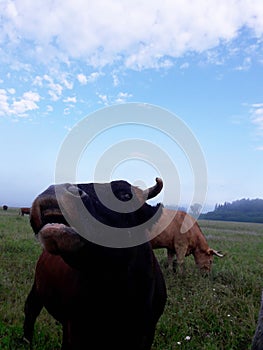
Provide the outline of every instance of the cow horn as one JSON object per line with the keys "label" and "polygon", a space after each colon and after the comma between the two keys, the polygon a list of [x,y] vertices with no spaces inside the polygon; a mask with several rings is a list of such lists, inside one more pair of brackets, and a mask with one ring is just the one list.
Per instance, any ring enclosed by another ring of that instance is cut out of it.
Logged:
{"label": "cow horn", "polygon": [[222,258],[223,256],[224,258],[224,255],[217,251],[213,249],[212,248],[213,255],[215,255]]}
{"label": "cow horn", "polygon": [[143,194],[146,199],[147,200],[152,198],[158,195],[161,191],[163,187],[163,182],[161,178],[157,177],[156,180],[156,184],[153,186],[143,191]]}

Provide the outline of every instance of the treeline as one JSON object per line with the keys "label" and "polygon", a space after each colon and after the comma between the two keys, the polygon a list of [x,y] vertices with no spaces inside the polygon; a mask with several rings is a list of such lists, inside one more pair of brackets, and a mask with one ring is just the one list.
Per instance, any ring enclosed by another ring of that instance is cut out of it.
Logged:
{"label": "treeline", "polygon": [[229,221],[252,222],[259,223],[263,223],[263,199],[240,199],[242,200],[237,200],[231,203],[227,202],[223,204],[216,204],[214,211],[209,212],[205,214],[201,214],[199,218],[201,219],[218,220]]}

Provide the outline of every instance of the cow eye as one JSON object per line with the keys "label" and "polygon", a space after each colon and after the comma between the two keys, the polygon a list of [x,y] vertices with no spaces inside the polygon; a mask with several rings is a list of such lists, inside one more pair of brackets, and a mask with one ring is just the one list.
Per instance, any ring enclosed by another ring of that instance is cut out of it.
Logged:
{"label": "cow eye", "polygon": [[126,199],[127,201],[131,199],[132,198],[132,194],[128,193],[127,193],[123,196],[125,201]]}
{"label": "cow eye", "polygon": [[124,192],[122,192],[118,194],[117,197],[119,199],[122,201],[128,201],[132,198],[132,194],[130,193]]}
{"label": "cow eye", "polygon": [[76,186],[72,185],[74,186],[70,186],[68,189],[69,192],[73,195],[78,197],[82,197],[85,196],[86,193],[82,190]]}

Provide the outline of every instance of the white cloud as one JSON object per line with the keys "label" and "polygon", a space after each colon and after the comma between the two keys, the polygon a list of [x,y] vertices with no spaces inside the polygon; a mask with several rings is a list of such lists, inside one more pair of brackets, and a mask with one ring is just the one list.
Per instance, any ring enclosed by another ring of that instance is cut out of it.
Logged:
{"label": "white cloud", "polygon": [[116,73],[112,73],[113,82],[113,86],[115,87],[119,85],[120,82],[118,77]]}
{"label": "white cloud", "polygon": [[68,97],[64,99],[63,98],[63,102],[70,103],[77,103],[77,100],[75,96],[73,97]]}
{"label": "white cloud", "polygon": [[39,108],[36,102],[39,102],[40,98],[39,94],[34,92],[29,91],[24,93],[21,99],[17,100],[12,103],[12,113],[16,115],[21,116],[25,115],[26,112],[29,111],[35,110]]}
{"label": "white cloud", "polygon": [[11,88],[7,90],[10,94],[14,95],[16,92],[17,91],[13,88]]}
{"label": "white cloud", "polygon": [[258,116],[253,119],[253,123],[256,125],[259,130],[263,131],[263,110],[262,110],[260,115]]}
{"label": "white cloud", "polygon": [[[65,0],[62,7],[60,0],[49,1],[33,0],[15,0],[0,2],[1,21],[0,28],[0,45],[9,42],[10,50],[16,50],[21,43],[30,43],[34,44],[36,58],[62,61],[68,64],[70,60],[82,59],[86,62],[95,66],[107,65],[114,62],[123,63],[128,67],[137,69],[167,67],[171,65],[171,58],[182,56],[188,52],[203,52],[215,47],[221,43],[229,42],[238,36],[240,30],[246,27],[251,29],[251,35],[259,37],[263,35],[263,11],[262,0],[249,1],[245,0],[201,0],[197,1],[187,0],[139,0],[129,1],[117,0],[98,0],[94,2],[87,2],[83,0]],[[78,80],[85,85],[84,75],[79,75]],[[71,83],[64,83],[69,89]]]}
{"label": "white cloud", "polygon": [[[262,140],[263,132],[263,103],[255,103],[251,105],[250,115],[252,124],[256,127],[256,134],[258,139]],[[263,151],[263,146],[258,146],[254,149],[258,151]]]}
{"label": "white cloud", "polygon": [[188,69],[189,67],[190,66],[188,62],[184,62],[186,63],[181,64],[179,68],[182,69]]}
{"label": "white cloud", "polygon": [[251,64],[251,59],[250,57],[246,57],[243,61],[242,65],[236,67],[235,70],[244,71],[248,70],[250,68]]}
{"label": "white cloud", "polygon": [[57,84],[52,84],[51,88],[48,92],[48,93],[53,101],[58,101],[62,94],[62,90],[63,90],[61,85]]}
{"label": "white cloud", "polygon": [[107,95],[105,94],[97,94],[98,98],[99,96],[100,102],[101,103],[105,104],[103,105],[107,105],[109,104],[109,100]]}
{"label": "white cloud", "polygon": [[87,78],[87,82],[92,83],[96,81],[96,80],[103,74],[98,72],[94,72],[90,74]]}
{"label": "white cloud", "polygon": [[[257,136],[261,139],[263,135],[263,103],[254,103],[256,104],[252,104],[250,112],[252,125],[253,124],[256,128],[256,132]],[[256,147],[256,150],[261,151],[263,151],[263,146],[260,146]]]}
{"label": "white cloud", "polygon": [[83,74],[82,73],[77,75],[77,80],[78,80],[80,84],[85,85],[86,85],[88,81],[87,77]]}
{"label": "white cloud", "polygon": [[117,103],[125,103],[127,100],[128,99],[132,97],[132,94],[121,92],[120,93],[119,92],[115,101]]}
{"label": "white cloud", "polygon": [[39,76],[36,76],[33,81],[33,85],[41,87],[43,86],[43,78]]}
{"label": "white cloud", "polygon": [[125,92],[120,92],[115,96],[109,96],[111,95],[97,93],[97,95],[99,98],[99,103],[100,103],[106,106],[111,105],[109,104],[123,103],[127,102],[127,100],[133,96],[132,94]]}
{"label": "white cloud", "polygon": [[30,91],[23,93],[22,97],[16,99],[10,98],[12,97],[8,95],[8,92],[13,95],[13,91],[7,91],[3,89],[0,89],[0,116],[6,116],[10,115],[19,116],[27,116],[27,112],[38,109],[39,107],[37,103],[38,102],[40,101],[40,96],[38,93]]}
{"label": "white cloud", "polygon": [[105,74],[98,72],[93,72],[87,76],[83,74],[82,73],[77,75],[77,80],[78,80],[80,84],[85,85],[88,83],[93,83],[101,76]]}
{"label": "white cloud", "polygon": [[[45,84],[48,88],[48,93],[52,101],[57,101],[61,98],[64,88],[71,90],[73,89],[73,82],[71,81],[67,78],[65,73],[59,72],[59,73],[55,71],[56,72],[52,72],[52,76],[48,74],[44,74],[43,76],[36,76],[32,82],[33,86],[37,86],[41,88],[45,87]],[[54,80],[53,76],[58,76],[57,81]]]}
{"label": "white cloud", "polygon": [[70,113],[70,108],[65,108],[64,111],[64,115],[69,115]]}
{"label": "white cloud", "polygon": [[61,97],[63,90],[63,89],[62,85],[54,82],[53,78],[48,75],[44,75],[43,80],[44,80],[48,83],[48,87],[49,87],[48,93],[53,101],[57,101]]}
{"label": "white cloud", "polygon": [[2,89],[0,89],[0,116],[4,116],[8,114],[10,114],[10,109],[8,101],[8,98],[6,90]]}
{"label": "white cloud", "polygon": [[8,18],[13,19],[11,18],[16,18],[18,14],[16,8],[15,4],[13,2],[9,1],[6,5],[6,14]]}
{"label": "white cloud", "polygon": [[252,108],[256,110],[259,108],[263,108],[263,103],[254,103],[256,104],[252,104]]}
{"label": "white cloud", "polygon": [[71,90],[73,89],[73,82],[69,81],[66,77],[62,77],[61,81],[64,86],[68,89]]}

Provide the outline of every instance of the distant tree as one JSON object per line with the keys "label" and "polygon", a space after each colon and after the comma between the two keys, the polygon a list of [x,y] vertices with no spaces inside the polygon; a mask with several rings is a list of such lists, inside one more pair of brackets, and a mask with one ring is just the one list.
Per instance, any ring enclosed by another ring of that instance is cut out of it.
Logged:
{"label": "distant tree", "polygon": [[191,205],[190,210],[189,214],[190,212],[190,216],[191,215],[196,218],[199,217],[202,207],[202,205],[198,203],[193,203],[195,204]]}
{"label": "distant tree", "polygon": [[7,211],[8,207],[7,205],[3,205],[2,209],[5,211]]}
{"label": "distant tree", "polygon": [[239,200],[233,201],[232,203],[226,202],[223,204],[216,204],[214,211],[209,212],[200,216],[202,219],[221,220],[230,221],[253,222],[263,223],[263,199],[248,199],[244,198]]}
{"label": "distant tree", "polygon": [[179,211],[177,210],[182,211],[186,212],[187,210],[185,207],[181,206],[174,205],[170,204],[166,205],[165,204],[165,208],[172,210]]}

